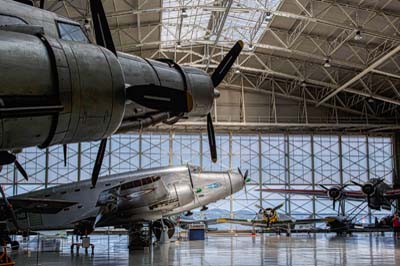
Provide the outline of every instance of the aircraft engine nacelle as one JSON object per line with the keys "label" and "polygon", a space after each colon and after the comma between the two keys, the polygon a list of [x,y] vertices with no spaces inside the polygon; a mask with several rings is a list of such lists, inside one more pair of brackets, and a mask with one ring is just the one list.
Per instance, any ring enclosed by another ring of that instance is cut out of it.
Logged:
{"label": "aircraft engine nacelle", "polygon": [[98,140],[111,135],[119,126],[123,118],[125,105],[125,85],[123,73],[117,57],[108,50],[95,45],[66,41],[35,35],[0,30],[0,138],[0,150],[5,150],[36,146],[45,147],[56,144]]}
{"label": "aircraft engine nacelle", "polygon": [[340,186],[333,186],[335,187],[331,187],[327,192],[328,197],[332,200],[333,200],[337,201],[342,199],[343,198],[343,194],[342,189]]}
{"label": "aircraft engine nacelle", "polygon": [[177,199],[179,206],[180,207],[190,203],[195,199],[193,190],[189,184],[176,184],[172,187],[174,188],[170,190],[170,195],[171,195]]}
{"label": "aircraft engine nacelle", "polygon": [[[204,71],[190,67],[180,66],[169,60],[157,60],[147,59],[123,53],[118,53],[118,58],[123,69],[126,82],[129,87],[127,90],[127,97],[129,98],[130,90],[143,90],[144,94],[148,90],[162,90],[168,88],[184,91],[185,89],[192,95],[193,101],[193,109],[184,115],[194,117],[201,117],[208,114],[212,107],[214,99],[214,87],[209,75]],[[131,110],[127,109],[127,117]],[[135,114],[131,113],[132,117]]]}

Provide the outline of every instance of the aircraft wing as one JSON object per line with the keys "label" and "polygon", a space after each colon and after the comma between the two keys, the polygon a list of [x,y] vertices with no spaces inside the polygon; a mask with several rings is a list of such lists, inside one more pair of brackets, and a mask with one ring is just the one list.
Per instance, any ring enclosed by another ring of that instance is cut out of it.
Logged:
{"label": "aircraft wing", "polygon": [[[302,195],[315,196],[321,198],[329,198],[328,194],[326,190],[301,189],[273,189],[265,188],[257,191],[261,191],[275,193],[280,193],[291,194]],[[365,200],[366,196],[360,191],[354,191],[344,190],[343,193],[346,198],[354,200]],[[399,191],[399,198],[400,196],[400,189]]]}
{"label": "aircraft wing", "polygon": [[34,213],[40,213],[53,214],[57,213],[65,208],[72,206],[78,203],[78,202],[69,201],[61,200],[46,199],[36,198],[27,198],[11,197],[7,199],[13,207],[15,211],[22,211]]}
{"label": "aircraft wing", "polygon": [[254,219],[246,219],[224,218],[218,218],[216,219],[194,220],[180,220],[181,225],[182,224],[203,223],[208,225],[212,225],[224,223],[235,224],[246,226],[256,227],[261,228],[271,228],[290,225],[303,224],[310,224],[322,222],[326,222],[326,219],[322,218],[323,219],[301,219],[297,220],[293,219],[280,220],[269,225],[264,220]]}
{"label": "aircraft wing", "polygon": [[262,189],[257,191],[259,191],[275,193],[295,194],[300,195],[312,195],[314,196],[328,198],[327,192],[326,190],[322,190],[304,189],[273,189],[266,188]]}
{"label": "aircraft wing", "polygon": [[400,197],[400,189],[391,189],[393,190],[389,190],[384,193],[384,197],[388,199],[399,199]]}

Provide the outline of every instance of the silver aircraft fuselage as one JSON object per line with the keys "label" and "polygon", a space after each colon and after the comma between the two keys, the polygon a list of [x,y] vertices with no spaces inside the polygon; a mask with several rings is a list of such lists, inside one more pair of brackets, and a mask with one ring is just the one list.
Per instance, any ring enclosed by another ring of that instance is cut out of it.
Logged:
{"label": "silver aircraft fuselage", "polygon": [[16,211],[19,225],[22,229],[37,230],[59,230],[73,228],[75,224],[87,220],[93,220],[102,213],[101,218],[95,226],[121,226],[140,221],[152,221],[178,214],[218,201],[242,189],[244,185],[243,177],[239,173],[227,172],[201,172],[198,168],[190,167],[192,186],[187,166],[177,166],[175,167],[166,167],[130,172],[102,177],[94,189],[91,185],[90,180],[82,181],[53,187],[16,196],[9,198],[30,198],[71,201],[77,203],[54,214],[25,213]]}

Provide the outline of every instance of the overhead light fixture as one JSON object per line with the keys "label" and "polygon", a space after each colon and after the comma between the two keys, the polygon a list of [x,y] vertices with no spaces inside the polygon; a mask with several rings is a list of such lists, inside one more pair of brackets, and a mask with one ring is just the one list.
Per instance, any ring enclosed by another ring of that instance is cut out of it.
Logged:
{"label": "overhead light fixture", "polygon": [[187,11],[186,8],[183,8],[182,11],[181,16],[184,18],[188,17]]}
{"label": "overhead light fixture", "polygon": [[177,47],[179,48],[183,47],[181,45],[181,42],[179,40],[176,44]]}
{"label": "overhead light fixture", "polygon": [[376,101],[371,97],[369,97],[367,101],[369,102],[367,103],[373,103]]}
{"label": "overhead light fixture", "polygon": [[331,66],[330,62],[330,58],[326,58],[325,62],[323,66],[326,68],[330,68]]}
{"label": "overhead light fixture", "polygon": [[254,45],[253,44],[249,44],[248,47],[248,49],[252,51],[253,49],[254,51]]}
{"label": "overhead light fixture", "polygon": [[236,74],[240,74],[241,73],[240,69],[237,69],[233,72]]}
{"label": "overhead light fixture", "polygon": [[358,29],[354,37],[354,40],[359,41],[363,38],[361,34],[361,31],[359,30]]}

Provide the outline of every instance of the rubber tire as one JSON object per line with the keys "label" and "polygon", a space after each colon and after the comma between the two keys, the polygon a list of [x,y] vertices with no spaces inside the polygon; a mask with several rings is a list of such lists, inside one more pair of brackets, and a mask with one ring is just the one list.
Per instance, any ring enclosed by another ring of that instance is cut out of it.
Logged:
{"label": "rubber tire", "polygon": [[[161,237],[161,230],[162,226],[161,219],[156,221],[153,224],[153,232],[156,237],[157,240],[159,241]],[[168,227],[168,237],[171,239],[175,232],[175,226],[173,222],[168,219],[163,219],[163,223]]]}

